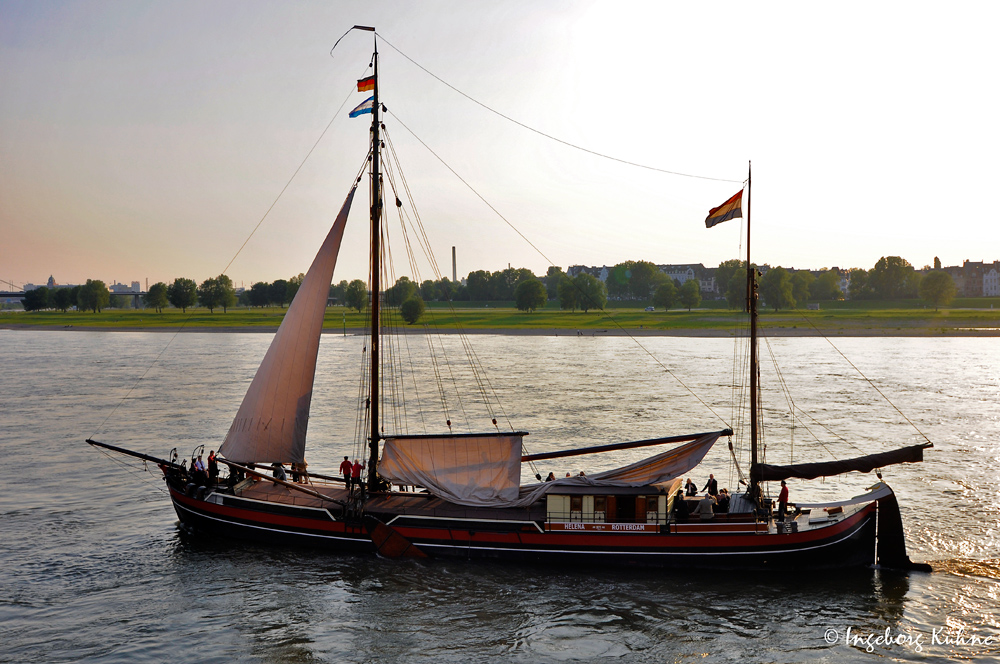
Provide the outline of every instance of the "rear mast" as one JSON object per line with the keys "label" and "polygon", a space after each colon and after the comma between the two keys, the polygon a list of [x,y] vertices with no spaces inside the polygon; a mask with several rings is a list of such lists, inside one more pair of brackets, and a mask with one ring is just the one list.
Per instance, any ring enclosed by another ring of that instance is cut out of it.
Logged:
{"label": "rear mast", "polygon": [[367,487],[373,491],[377,486],[378,445],[380,438],[379,424],[380,414],[379,374],[380,366],[380,304],[381,250],[380,242],[382,201],[381,196],[380,151],[379,92],[377,35],[373,35],[375,45],[372,63],[374,80],[371,135],[372,145],[371,207],[370,211],[371,227],[371,344],[370,367],[370,433]]}

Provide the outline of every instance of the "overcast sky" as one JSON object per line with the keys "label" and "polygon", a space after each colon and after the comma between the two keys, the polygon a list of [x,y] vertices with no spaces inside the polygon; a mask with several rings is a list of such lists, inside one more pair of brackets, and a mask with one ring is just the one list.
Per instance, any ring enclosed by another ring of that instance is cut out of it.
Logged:
{"label": "overcast sky", "polygon": [[[1000,259],[1000,219],[992,201],[1000,169],[996,92],[998,3],[386,2],[0,2],[0,277],[19,284],[55,277],[58,282],[204,279],[223,271],[333,117],[331,129],[228,272],[238,285],[305,272],[364,159],[370,115],[351,121],[346,112],[367,96],[351,90],[369,66],[372,33],[353,32],[329,55],[333,43],[353,24],[373,24],[386,40],[439,77],[482,103],[545,133],[620,159],[736,183],[668,175],[604,160],[538,136],[479,107],[429,76],[382,42],[380,71],[387,128],[443,273],[450,274],[450,247],[457,246],[459,273],[524,266],[544,275],[548,263],[413,139],[400,120],[455,169],[556,265],[611,265],[627,259],[714,265],[741,252],[739,219],[705,230],[705,214],[738,190],[753,160],[753,260],[791,268],[870,267],[883,255],[901,255],[915,265]],[[367,191],[355,205],[334,280],[365,277]],[[404,245],[393,240],[395,274],[410,274]],[[418,265],[421,279],[434,276],[425,264]]]}

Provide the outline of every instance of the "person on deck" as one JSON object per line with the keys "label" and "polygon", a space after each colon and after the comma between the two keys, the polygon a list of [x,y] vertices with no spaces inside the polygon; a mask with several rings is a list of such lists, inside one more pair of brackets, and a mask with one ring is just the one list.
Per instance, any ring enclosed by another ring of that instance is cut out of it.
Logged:
{"label": "person on deck", "polygon": [[690,478],[688,478],[685,487],[685,491],[687,496],[695,496],[697,493],[697,487]]}
{"label": "person on deck", "polygon": [[714,477],[714,474],[710,474],[709,479],[702,491],[707,491],[708,494],[714,497],[718,496],[718,485],[717,481]]}
{"label": "person on deck", "polygon": [[555,480],[554,472],[550,472],[547,477],[546,476],[545,482],[550,482]]}
{"label": "person on deck", "polygon": [[710,494],[706,494],[699,502],[694,511],[690,512],[692,516],[699,516],[701,520],[710,520],[714,518],[716,500],[714,496]]}
{"label": "person on deck", "polygon": [[719,493],[716,511],[718,513],[728,513],[730,502],[730,496],[727,489],[723,488]]}
{"label": "person on deck", "polygon": [[287,476],[283,467],[283,465],[277,462],[271,464],[273,470],[272,474],[275,479],[283,481],[287,481]]}
{"label": "person on deck", "polygon": [[339,468],[344,478],[345,488],[350,489],[351,487],[351,481],[352,465],[347,455],[344,459]]}
{"label": "person on deck", "polygon": [[193,472],[192,473],[193,479],[195,484],[201,486],[208,486],[208,475],[201,455],[200,454],[192,465]]}
{"label": "person on deck", "polygon": [[783,522],[785,521],[785,515],[787,508],[789,493],[785,480],[781,480],[781,488],[778,499],[778,521]]}
{"label": "person on deck", "polygon": [[208,475],[211,483],[215,483],[219,475],[219,471],[217,459],[213,449],[208,456]]}
{"label": "person on deck", "polygon": [[355,459],[352,469],[351,474],[352,486],[361,488],[361,473],[365,467],[365,463]]}
{"label": "person on deck", "polygon": [[682,490],[678,489],[671,508],[671,512],[675,522],[686,522],[688,519],[688,508]]}

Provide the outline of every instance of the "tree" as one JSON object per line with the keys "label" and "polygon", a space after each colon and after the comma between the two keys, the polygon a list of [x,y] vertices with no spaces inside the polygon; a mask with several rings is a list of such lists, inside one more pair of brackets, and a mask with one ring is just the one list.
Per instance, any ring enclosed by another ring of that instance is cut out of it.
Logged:
{"label": "tree", "polygon": [[82,309],[91,309],[94,313],[98,313],[110,303],[110,293],[104,282],[99,280],[92,280],[88,279],[85,284],[81,287],[78,300],[78,306]]}
{"label": "tree", "polygon": [[534,274],[527,268],[508,268],[504,270],[492,273],[489,278],[489,294],[488,299],[501,301],[514,299],[514,289],[522,280],[530,278],[536,278]]}
{"label": "tree", "polygon": [[919,275],[908,261],[898,256],[881,257],[869,273],[869,284],[876,298],[883,299],[897,299],[917,296],[919,284]]}
{"label": "tree", "polygon": [[573,280],[577,293],[577,302],[580,309],[585,313],[592,309],[603,309],[607,300],[607,291],[605,285],[601,281],[586,273],[580,272]]}
{"label": "tree", "polygon": [[158,282],[149,287],[147,294],[144,299],[146,306],[154,308],[157,313],[162,313],[162,308],[168,304],[167,285],[163,282]]}
{"label": "tree", "polygon": [[342,280],[337,284],[330,287],[329,297],[334,299],[338,304],[344,305],[346,301],[346,292],[348,284],[347,280]]}
{"label": "tree", "polygon": [[521,281],[516,287],[514,291],[514,298],[517,309],[522,311],[531,312],[538,308],[544,307],[547,301],[547,291],[545,286],[541,281],[533,277]]}
{"label": "tree", "polygon": [[270,303],[283,307],[288,300],[288,292],[289,290],[288,281],[279,278],[270,284],[268,292],[268,298]]}
{"label": "tree", "polygon": [[744,291],[745,289],[745,280],[746,262],[738,259],[731,259],[721,262],[716,271],[716,286],[719,293],[725,297],[727,293],[730,280],[735,274],[742,272],[744,275]]}
{"label": "tree", "polygon": [[578,287],[575,281],[564,274],[558,285],[558,296],[561,309],[575,311],[577,307],[579,299]]}
{"label": "tree", "polygon": [[663,274],[655,264],[647,261],[637,261],[632,266],[629,284],[630,295],[635,299],[643,301],[649,299],[654,288],[660,283],[659,276]]}
{"label": "tree", "polygon": [[868,271],[860,268],[854,268],[849,271],[849,295],[852,300],[861,300],[872,299],[873,292],[870,286]]}
{"label": "tree", "polygon": [[197,291],[198,302],[204,307],[209,309],[210,313],[214,313],[214,308],[221,306],[218,298],[219,294],[219,290],[216,278],[209,278],[202,282]]}
{"label": "tree", "polygon": [[109,304],[109,308],[120,309],[130,308],[129,297],[122,295],[110,295]]}
{"label": "tree", "polygon": [[632,276],[632,270],[635,265],[635,261],[625,261],[614,266],[607,276],[606,287],[607,295],[613,299],[624,299],[631,295],[630,283]]}
{"label": "tree", "polygon": [[71,304],[76,304],[78,311],[80,310],[79,303],[79,297],[83,287],[82,285],[75,285],[70,291],[70,300]]}
{"label": "tree", "polygon": [[417,290],[417,285],[406,276],[402,276],[397,279],[395,284],[386,291],[386,304],[393,306],[400,306],[405,301],[416,294]]}
{"label": "tree", "polygon": [[810,272],[802,270],[803,271],[796,271],[792,276],[792,286],[793,298],[796,306],[800,308],[810,299],[812,286],[815,281],[815,277]]}
{"label": "tree", "polygon": [[269,304],[270,298],[269,294],[270,286],[267,282],[255,282],[248,291],[248,297],[249,305],[253,307],[265,307]]}
{"label": "tree", "polygon": [[420,295],[423,300],[428,301],[440,300],[440,290],[437,282],[429,279],[424,281],[420,285]]}
{"label": "tree", "polygon": [[423,300],[417,295],[413,295],[400,304],[400,313],[402,317],[408,324],[415,324],[423,314],[425,310],[425,305]]}
{"label": "tree", "polygon": [[221,306],[226,314],[228,309],[236,304],[236,300],[235,289],[231,280],[226,274],[220,274],[215,280],[214,288],[215,292],[216,306]]}
{"label": "tree", "polygon": [[555,266],[549,266],[545,278],[545,284],[547,292],[547,296],[549,300],[553,300],[559,298],[559,287],[563,278],[566,276],[561,267]]}
{"label": "tree", "polygon": [[813,300],[837,300],[842,299],[843,295],[839,287],[840,275],[836,270],[825,270],[815,280],[810,287],[810,294]]}
{"label": "tree", "polygon": [[475,301],[484,301],[489,299],[489,288],[490,274],[482,270],[470,272],[467,278],[467,284],[469,299]]}
{"label": "tree", "polygon": [[935,256],[934,259],[933,264],[933,268],[936,270],[941,270],[941,265],[942,265],[939,257]]}
{"label": "tree", "polygon": [[437,299],[440,301],[452,301],[458,298],[459,291],[462,287],[460,282],[454,282],[446,277],[442,277],[436,284],[437,294],[438,292]]}
{"label": "tree", "polygon": [[690,279],[684,282],[678,292],[678,297],[681,305],[687,308],[690,313],[692,308],[700,305],[701,299],[700,282],[696,279]]}
{"label": "tree", "polygon": [[741,269],[737,270],[728,276],[726,283],[726,288],[723,292],[729,308],[744,311],[747,309],[747,278],[746,263],[743,261]]}
{"label": "tree", "polygon": [[72,296],[72,289],[68,288],[58,288],[54,290],[51,300],[54,306],[58,309],[65,313],[75,300]]}
{"label": "tree", "polygon": [[26,292],[22,302],[25,311],[38,311],[49,308],[49,302],[50,298],[49,289],[43,285],[39,287]]}
{"label": "tree", "polygon": [[957,288],[952,278],[947,272],[939,271],[933,271],[922,279],[920,284],[919,291],[920,297],[926,301],[934,305],[936,312],[940,306],[944,306],[950,303],[957,293]]}
{"label": "tree", "polygon": [[365,283],[359,279],[355,279],[348,284],[345,290],[345,301],[350,308],[357,309],[359,313],[364,309],[368,302],[368,291]]}
{"label": "tree", "polygon": [[198,298],[197,285],[193,280],[184,278],[177,278],[168,288],[167,297],[172,306],[176,308],[181,308],[183,313],[186,313],[186,308],[194,306]]}
{"label": "tree", "polygon": [[782,267],[771,268],[761,279],[760,286],[760,294],[764,301],[776,311],[793,307],[795,302],[792,279],[791,275]]}
{"label": "tree", "polygon": [[288,280],[287,293],[287,300],[290,304],[293,301],[295,296],[305,277],[304,273],[300,273]]}
{"label": "tree", "polygon": [[658,286],[653,296],[652,302],[654,306],[663,307],[666,311],[676,305],[678,298],[678,291],[672,280],[668,279]]}

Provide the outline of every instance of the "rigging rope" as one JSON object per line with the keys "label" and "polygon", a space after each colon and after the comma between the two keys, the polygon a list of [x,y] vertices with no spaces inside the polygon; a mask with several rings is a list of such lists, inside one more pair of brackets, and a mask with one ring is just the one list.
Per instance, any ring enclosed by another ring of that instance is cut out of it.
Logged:
{"label": "rigging rope", "polygon": [[[474,194],[544,259],[551,265],[555,264],[547,256],[522,233],[515,226],[460,175],[441,157],[406,125],[396,114],[384,108],[385,113],[391,115],[422,145]],[[625,328],[604,307],[597,307],[618,329],[641,349],[659,366],[675,380],[724,424],[729,427],[728,422],[674,373],[634,336]]]}
{"label": "rigging rope", "polygon": [[799,315],[812,327],[814,331],[828,343],[875,391],[928,443],[931,443],[930,439],[878,388],[876,384],[863,373],[827,336],[823,334],[807,316],[800,312]]}
{"label": "rigging rope", "polygon": [[684,177],[722,182],[739,183],[740,180],[727,179],[679,172],[634,162],[602,153],[574,144],[541,131],[500,112],[481,102],[455,87],[421,65],[404,53],[390,42],[380,33],[375,33],[390,47],[411,63],[433,78],[463,97],[484,109],[520,127],[545,138],[574,149],[602,158],[619,163],[643,169],[666,174]]}

